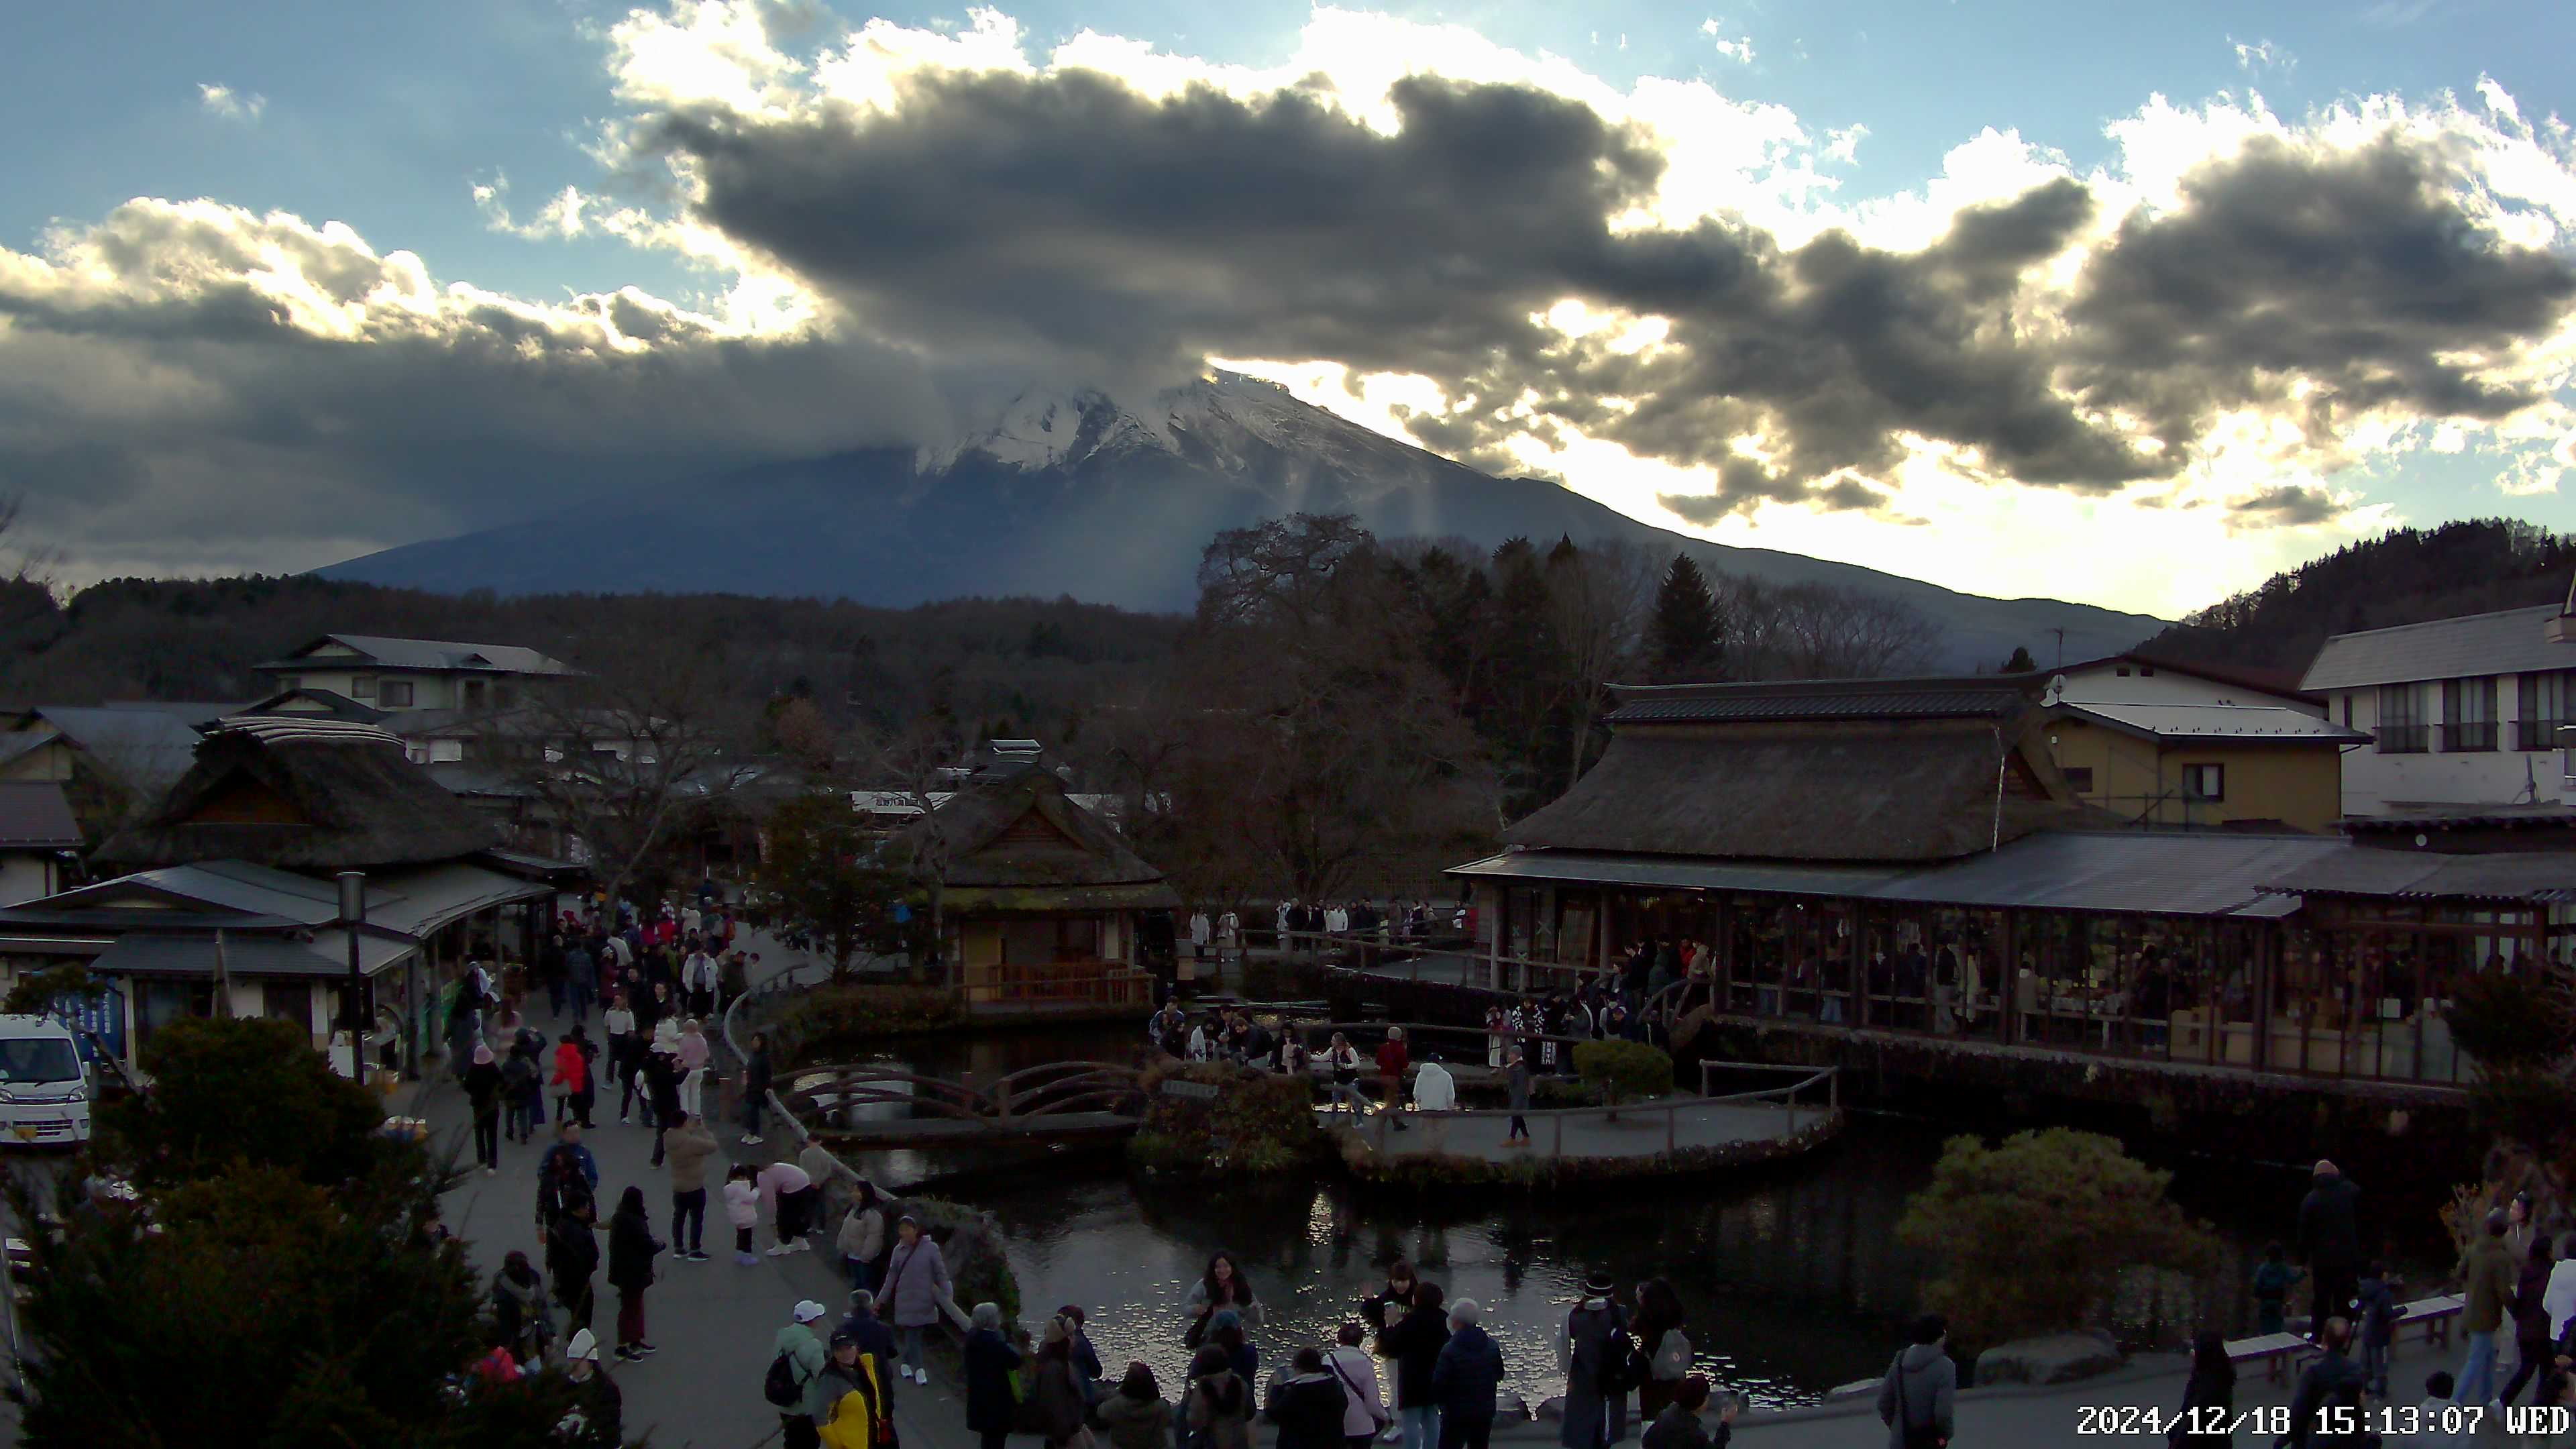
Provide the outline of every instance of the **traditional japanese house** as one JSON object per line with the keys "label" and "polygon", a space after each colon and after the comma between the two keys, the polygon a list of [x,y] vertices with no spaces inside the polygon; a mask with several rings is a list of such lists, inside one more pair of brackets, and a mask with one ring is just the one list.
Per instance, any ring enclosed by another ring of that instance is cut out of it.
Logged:
{"label": "traditional japanese house", "polygon": [[[500,851],[496,829],[406,759],[400,740],[377,728],[340,721],[245,716],[217,723],[197,747],[194,764],[150,815],[106,841],[94,855],[95,883],[0,910],[0,974],[80,963],[107,986],[83,1020],[116,1055],[130,1057],[167,1020],[222,1011],[296,1021],[322,1046],[342,1020],[352,938],[375,1013],[370,1059],[401,1058],[437,1037],[428,1009],[439,987],[472,960],[525,960],[565,870],[561,863]],[[342,918],[336,876],[346,870],[365,874],[363,920]]]}
{"label": "traditional japanese house", "polygon": [[1514,995],[1565,990],[1588,974],[1622,970],[1691,981],[1673,999],[1706,1006],[1715,1020],[1807,1040],[1817,1054],[1917,1064],[1938,1057],[2075,1065],[2092,1082],[2108,1067],[2206,1080],[2213,1074],[2453,1097],[2475,1067],[2453,1047],[2443,1012],[2457,980],[2473,970],[2551,971],[2576,891],[2576,853],[2478,858],[2384,851],[2326,834],[2139,830],[2084,807],[2050,758],[2048,708],[2030,678],[1730,684],[1618,689],[1606,755],[1568,794],[1509,829],[1505,852],[1452,870],[1478,892],[1482,988]]}
{"label": "traditional japanese house", "polygon": [[1144,1013],[1154,1006],[1154,978],[1146,967],[1144,917],[1179,904],[1161,871],[1137,855],[1110,825],[1069,797],[1059,776],[1033,762],[990,767],[969,778],[908,835],[936,855],[944,957],[955,964],[970,1012],[981,1017],[1097,1011]]}

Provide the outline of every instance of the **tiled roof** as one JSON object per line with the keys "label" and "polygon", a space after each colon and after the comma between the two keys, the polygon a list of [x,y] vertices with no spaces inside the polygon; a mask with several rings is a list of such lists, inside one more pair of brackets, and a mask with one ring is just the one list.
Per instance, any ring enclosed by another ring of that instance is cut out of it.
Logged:
{"label": "tiled roof", "polygon": [[1778,721],[1874,719],[1990,718],[2008,716],[2025,701],[2020,693],[1995,690],[1924,688],[1895,688],[1882,691],[1793,693],[1764,691],[1729,694],[1714,693],[1663,697],[1650,695],[1628,698],[1606,717],[1610,723]]}
{"label": "tiled roof", "polygon": [[[528,647],[343,634],[329,634],[284,659],[270,661],[253,667],[274,672],[322,668],[371,666],[395,670],[458,671],[551,675],[569,672],[561,662]],[[310,651],[326,643],[337,643],[359,652],[364,659],[311,658]]]}
{"label": "tiled roof", "polygon": [[2283,742],[2366,743],[2372,736],[2292,708],[2260,705],[2067,703],[2059,706],[2063,711],[2162,739],[2199,739]]}
{"label": "tiled roof", "polygon": [[20,849],[73,849],[85,843],[59,781],[13,781],[0,783],[0,847]]}
{"label": "tiled roof", "polygon": [[2339,635],[2328,639],[2302,680],[2302,688],[2310,692],[2367,687],[2376,685],[2576,668],[2576,644],[2551,643],[2544,631],[2560,607],[2545,605]]}

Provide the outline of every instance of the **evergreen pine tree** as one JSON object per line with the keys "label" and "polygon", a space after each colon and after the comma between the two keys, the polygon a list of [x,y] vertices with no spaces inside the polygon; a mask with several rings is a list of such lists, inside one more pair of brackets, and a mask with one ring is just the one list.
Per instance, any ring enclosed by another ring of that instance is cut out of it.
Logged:
{"label": "evergreen pine tree", "polygon": [[2037,671],[2037,665],[2026,646],[2017,645],[2012,653],[2001,667],[2000,672],[2006,674],[2030,673]]}
{"label": "evergreen pine tree", "polygon": [[1660,585],[1647,628],[1646,644],[1649,667],[1656,682],[1668,683],[1724,678],[1723,634],[1711,591],[1697,564],[1685,554],[1676,554]]}

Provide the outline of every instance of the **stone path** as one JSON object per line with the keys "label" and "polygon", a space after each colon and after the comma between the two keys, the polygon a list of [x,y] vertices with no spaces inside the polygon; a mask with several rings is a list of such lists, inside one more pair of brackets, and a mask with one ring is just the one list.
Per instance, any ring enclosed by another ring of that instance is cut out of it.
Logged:
{"label": "stone path", "polygon": [[[747,1449],[777,1437],[778,1417],[760,1394],[775,1335],[799,1299],[816,1298],[837,1318],[847,1309],[846,1288],[825,1239],[816,1250],[738,1267],[732,1257],[732,1229],[724,1221],[720,1192],[711,1189],[705,1264],[657,1258],[661,1276],[647,1297],[648,1335],[660,1351],[641,1364],[619,1364],[604,1354],[614,1339],[616,1294],[605,1283],[605,1230],[593,1325],[603,1344],[603,1364],[624,1394],[627,1433],[673,1449]],[[472,1171],[444,1201],[446,1222],[462,1238],[486,1285],[508,1251],[522,1250],[543,1269],[534,1216],[536,1163],[553,1130],[550,1122],[533,1147],[503,1143],[499,1176]],[[613,1099],[594,1106],[595,1131],[584,1139],[598,1161],[603,1218],[629,1184],[641,1185],[659,1237],[671,1236],[668,1170],[649,1166],[653,1133],[640,1126],[619,1126]],[[911,1449],[973,1449],[961,1405],[935,1367],[932,1386],[901,1384],[896,1395],[898,1429]],[[460,1162],[471,1158],[470,1121],[462,1092],[443,1073],[410,1094],[410,1114],[428,1118],[436,1144],[456,1143]],[[725,1155],[710,1166],[710,1184],[722,1182],[727,1158],[766,1163],[785,1135],[773,1130],[768,1146],[742,1147],[739,1124],[718,1124]],[[571,1021],[550,1018],[541,995],[528,1013],[532,1025],[554,1039]],[[795,955],[765,936],[751,948],[783,967]],[[764,1224],[759,1246],[772,1241]]]}

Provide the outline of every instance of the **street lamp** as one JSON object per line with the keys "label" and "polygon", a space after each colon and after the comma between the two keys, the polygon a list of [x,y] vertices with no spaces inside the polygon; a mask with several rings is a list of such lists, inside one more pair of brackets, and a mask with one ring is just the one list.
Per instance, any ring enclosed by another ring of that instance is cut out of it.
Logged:
{"label": "street lamp", "polygon": [[351,1077],[363,1077],[362,1044],[367,1025],[372,1021],[365,1004],[365,984],[360,955],[360,935],[365,919],[365,873],[352,870],[337,873],[339,922],[346,935],[348,970],[342,1023],[348,1033]]}

